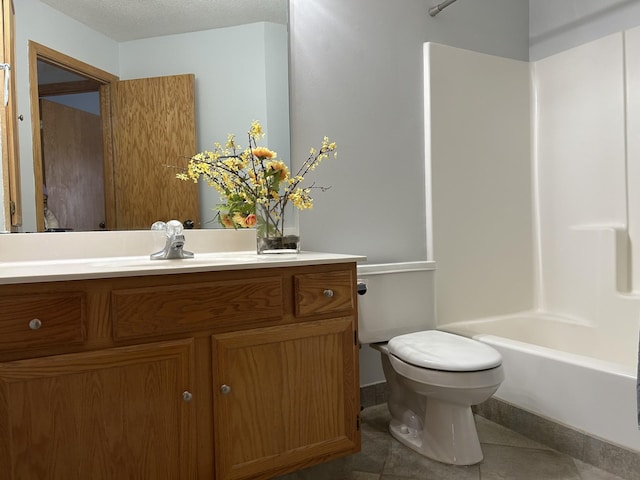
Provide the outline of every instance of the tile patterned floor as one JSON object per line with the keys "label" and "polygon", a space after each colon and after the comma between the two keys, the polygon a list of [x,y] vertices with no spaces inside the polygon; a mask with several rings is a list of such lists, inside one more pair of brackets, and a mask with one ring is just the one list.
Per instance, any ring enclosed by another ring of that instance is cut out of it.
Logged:
{"label": "tile patterned floor", "polygon": [[478,430],[485,458],[480,464],[467,467],[445,465],[422,457],[393,439],[388,432],[389,414],[385,403],[362,410],[362,449],[360,453],[280,477],[281,480],[455,480],[622,480],[621,478],[560,453],[481,417],[476,417]]}

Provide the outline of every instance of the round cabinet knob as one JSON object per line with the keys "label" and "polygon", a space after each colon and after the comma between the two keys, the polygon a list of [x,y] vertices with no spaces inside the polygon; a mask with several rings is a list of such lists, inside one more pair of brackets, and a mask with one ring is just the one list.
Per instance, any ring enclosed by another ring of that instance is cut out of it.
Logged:
{"label": "round cabinet knob", "polygon": [[193,397],[193,395],[192,393],[188,391],[184,391],[182,394],[182,397],[185,402],[189,402],[192,401]]}
{"label": "round cabinet knob", "polygon": [[334,294],[333,290],[329,289],[327,289],[323,291],[323,294],[324,296],[329,298],[334,296]]}
{"label": "round cabinet knob", "polygon": [[36,330],[40,329],[42,325],[42,321],[40,319],[36,318],[35,318],[31,320],[28,325],[31,330]]}
{"label": "round cabinet knob", "polygon": [[229,385],[223,384],[220,388],[220,392],[225,395],[230,393],[231,392],[231,388]]}

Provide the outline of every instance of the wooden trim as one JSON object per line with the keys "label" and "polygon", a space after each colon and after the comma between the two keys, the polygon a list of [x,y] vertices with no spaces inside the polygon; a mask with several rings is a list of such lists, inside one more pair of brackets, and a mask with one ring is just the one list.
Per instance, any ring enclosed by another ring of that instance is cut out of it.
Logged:
{"label": "wooden trim", "polygon": [[40,126],[41,121],[40,116],[40,109],[37,85],[37,55],[30,41],[29,48],[29,74],[30,94],[30,101],[32,124],[33,160],[35,195],[36,227],[37,231],[44,231],[44,203],[42,186],[43,182],[42,155],[42,148]]}
{"label": "wooden trim", "polygon": [[[9,156],[9,151],[6,139],[8,140],[8,133],[4,133],[1,144],[2,166],[2,182],[4,203],[3,204],[3,216],[8,227],[11,218],[10,205],[11,200],[9,187],[10,183],[9,166],[10,161]],[[0,25],[2,28],[4,45],[6,46],[7,34],[7,25],[9,17],[6,14],[6,10],[7,0],[2,0],[2,16],[0,19]],[[2,115],[0,115],[0,128],[3,133],[8,131],[7,125],[8,121],[8,109],[2,106]],[[0,62],[4,63],[6,56],[4,51],[0,51]]]}
{"label": "wooden trim", "polygon": [[2,177],[4,196],[4,215],[7,229],[15,232],[22,222],[19,156],[17,126],[15,74],[15,42],[13,33],[15,29],[14,19],[15,13],[12,0],[2,0],[2,19],[3,45],[1,62],[11,65],[11,76],[9,102],[7,106],[3,107],[1,127],[3,132],[2,153]]}
{"label": "wooden trim", "polygon": [[113,133],[111,120],[112,116],[112,88],[111,84],[105,84],[100,87],[100,104],[103,138],[103,165],[104,187],[105,217],[106,230],[114,230],[116,227],[116,202],[114,172],[114,162]]}
{"label": "wooden trim", "polygon": [[39,96],[52,96],[93,92],[99,89],[102,84],[94,80],[83,80],[85,81],[67,82],[55,83],[38,86]]}
{"label": "wooden trim", "polygon": [[30,57],[33,55],[50,64],[94,80],[101,84],[107,84],[120,80],[117,76],[76,59],[38,43],[33,41],[29,41],[29,49]]}
{"label": "wooden trim", "polygon": [[15,12],[13,0],[10,0],[8,6],[4,7],[10,9],[7,13],[10,17],[10,28],[8,41],[5,37],[5,52],[9,44],[9,50],[5,57],[9,59],[14,73],[12,77],[13,81],[10,84],[10,99],[8,107],[9,120],[7,124],[7,136],[10,158],[9,166],[10,184],[10,198],[13,203],[13,209],[11,213],[11,230],[16,231],[18,227],[22,225],[22,211],[21,194],[20,171],[20,163],[17,122],[17,99],[15,73],[15,63],[16,59],[15,52]]}

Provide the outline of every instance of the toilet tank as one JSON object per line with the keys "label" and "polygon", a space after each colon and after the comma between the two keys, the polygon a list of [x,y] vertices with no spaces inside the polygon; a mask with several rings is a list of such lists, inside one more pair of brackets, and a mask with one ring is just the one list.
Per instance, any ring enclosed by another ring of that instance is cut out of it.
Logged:
{"label": "toilet tank", "polygon": [[358,334],[360,343],[365,344],[388,341],[396,335],[436,328],[434,283],[435,263],[426,261],[358,266],[358,281],[366,285],[366,293],[357,297],[359,314],[358,325]]}

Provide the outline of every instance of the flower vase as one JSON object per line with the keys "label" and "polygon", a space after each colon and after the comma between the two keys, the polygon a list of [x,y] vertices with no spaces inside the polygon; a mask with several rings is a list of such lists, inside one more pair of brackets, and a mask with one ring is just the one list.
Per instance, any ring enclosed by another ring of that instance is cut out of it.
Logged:
{"label": "flower vase", "polygon": [[290,204],[283,206],[281,202],[272,200],[265,203],[260,203],[256,205],[256,220],[257,254],[264,254],[297,253],[300,251],[300,240],[298,223],[297,218],[297,210]]}

